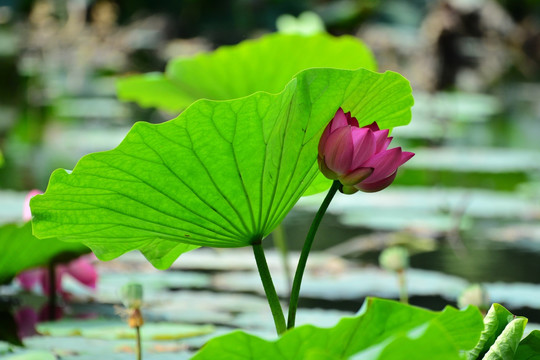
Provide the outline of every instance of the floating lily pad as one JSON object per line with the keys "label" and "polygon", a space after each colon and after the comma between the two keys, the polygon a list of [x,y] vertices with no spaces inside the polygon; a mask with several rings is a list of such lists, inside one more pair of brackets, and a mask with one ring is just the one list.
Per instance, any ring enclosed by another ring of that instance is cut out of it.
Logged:
{"label": "floating lily pad", "polygon": [[221,293],[206,291],[195,291],[184,290],[171,293],[162,293],[157,301],[144,312],[154,317],[168,321],[178,322],[199,323],[208,323],[231,324],[235,314],[243,312],[251,312],[264,311],[268,310],[268,304],[265,298],[247,294]]}
{"label": "floating lily pad", "polygon": [[[348,268],[337,274],[322,270],[315,272],[307,272],[304,276],[300,295],[304,297],[332,300],[347,299],[357,299],[369,296],[375,296],[397,298],[399,294],[398,283],[395,275],[386,271],[375,268]],[[408,269],[407,274],[408,290],[411,295],[440,295],[449,299],[455,299],[467,285],[466,281],[458,277],[443,274],[438,272],[415,269]],[[215,287],[222,290],[233,291],[245,291],[264,294],[257,273],[247,273],[231,272],[215,276]],[[287,282],[279,276],[274,276],[276,291],[283,296],[288,295]]]}
{"label": "floating lily pad", "polygon": [[446,147],[443,148],[415,149],[416,157],[407,165],[412,169],[437,170],[449,170],[460,173],[467,172],[501,173],[512,172],[525,172],[540,171],[540,165],[538,161],[540,155],[540,151],[518,149],[498,148],[447,147]]}
{"label": "floating lily pad", "polygon": [[[328,211],[339,216],[341,222],[352,226],[357,225],[372,226],[376,228],[397,229],[416,227],[440,230],[446,230],[456,225],[452,215],[462,213],[466,218],[463,227],[470,226],[467,218],[496,219],[529,219],[535,216],[540,216],[540,204],[525,198],[521,198],[509,193],[478,189],[440,188],[402,187],[394,186],[379,193],[362,195],[362,201],[357,201],[356,197],[337,194],[330,206]],[[320,194],[300,199],[296,208],[316,211],[324,196]]]}
{"label": "floating lily pad", "polygon": [[[135,340],[115,340],[93,339],[78,336],[64,337],[42,336],[35,336],[30,338],[25,339],[25,346],[29,349],[40,349],[52,352],[60,355],[62,360],[66,359],[71,360],[93,360],[97,359],[116,360],[133,360],[135,355]],[[181,340],[167,341],[152,341],[142,340],[143,358],[148,358],[162,360],[181,360],[188,359],[192,356],[192,352],[186,350],[187,346],[184,343],[185,338]]]}
{"label": "floating lily pad", "polygon": [[206,288],[210,286],[212,280],[209,274],[190,272],[160,272],[154,271],[147,273],[141,273],[131,276],[124,273],[105,273],[101,275],[97,290],[97,295],[101,301],[118,303],[120,299],[119,289],[125,284],[130,281],[135,281],[143,286],[145,297],[145,302],[152,302],[158,300],[161,293],[171,288],[177,289],[186,288]]}
{"label": "floating lily pad", "polygon": [[[81,336],[86,338],[110,340],[117,339],[136,339],[136,334],[135,329],[130,328],[127,324],[119,320],[95,319],[97,320],[64,320],[55,322],[41,323],[37,325],[38,332],[47,336],[63,337],[68,336]],[[144,340],[172,340],[179,339],[207,334],[214,331],[213,325],[200,325],[165,323],[146,323],[141,329],[141,338]]]}
{"label": "floating lily pad", "polygon": [[53,353],[45,351],[35,350],[29,350],[27,351],[23,351],[12,355],[8,355],[2,359],[6,360],[57,360],[57,357]]}

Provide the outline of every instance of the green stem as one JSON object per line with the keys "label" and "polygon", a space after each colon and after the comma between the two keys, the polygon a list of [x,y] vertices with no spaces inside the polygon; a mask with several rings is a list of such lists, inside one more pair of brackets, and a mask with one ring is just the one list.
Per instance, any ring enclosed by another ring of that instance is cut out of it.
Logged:
{"label": "green stem", "polygon": [[309,253],[311,249],[315,235],[322,219],[330,203],[337,191],[341,186],[340,181],[334,181],[324,200],[314,218],[304,243],[294,278],[290,297],[287,328],[289,329],[294,328],[295,324],[296,313],[298,305],[299,295],[302,279],[305,269]]}
{"label": "green stem", "polygon": [[277,334],[280,335],[286,331],[286,326],[285,319],[278,296],[273,283],[262,246],[260,241],[252,245],[259,273],[271,311],[273,316]]}
{"label": "green stem", "polygon": [[408,304],[409,300],[408,298],[408,294],[406,282],[406,275],[404,270],[401,270],[397,272],[399,285],[400,301],[401,302],[405,304]]}
{"label": "green stem", "polygon": [[136,331],[136,359],[138,360],[142,360],[142,348],[141,343],[140,326],[137,326],[135,327]]}
{"label": "green stem", "polygon": [[277,247],[280,253],[283,265],[283,269],[285,274],[285,276],[287,283],[287,289],[291,289],[292,283],[291,271],[288,260],[288,249],[285,237],[284,229],[282,223],[273,231],[273,238],[275,246]]}

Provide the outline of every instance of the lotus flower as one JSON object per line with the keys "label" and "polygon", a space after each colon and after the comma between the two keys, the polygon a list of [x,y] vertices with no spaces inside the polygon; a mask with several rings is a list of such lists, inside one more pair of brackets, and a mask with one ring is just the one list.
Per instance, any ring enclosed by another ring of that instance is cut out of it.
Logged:
{"label": "lotus flower", "polygon": [[380,130],[376,122],[360,128],[357,119],[346,113],[340,108],[324,131],[319,143],[318,154],[318,161],[320,170],[327,178],[340,181],[342,185],[342,193],[352,194],[358,191],[371,192],[379,191],[389,186],[395,178],[398,168],[415,155],[411,152],[403,152],[400,147],[387,149],[392,140],[387,129]]}
{"label": "lotus flower", "polygon": [[[62,284],[62,277],[66,274],[71,276],[82,284],[95,290],[98,276],[97,272],[91,262],[96,257],[92,255],[87,255],[78,258],[67,264],[57,265],[55,270],[56,282],[56,290],[65,298],[69,295],[63,291]],[[30,290],[39,282],[43,291],[46,295],[50,293],[50,279],[47,269],[43,268],[35,268],[23,272],[17,275],[18,280],[23,289]],[[26,197],[23,212],[23,220],[27,221],[31,220],[31,213],[29,204],[31,197],[43,193],[38,190],[31,190]]]}

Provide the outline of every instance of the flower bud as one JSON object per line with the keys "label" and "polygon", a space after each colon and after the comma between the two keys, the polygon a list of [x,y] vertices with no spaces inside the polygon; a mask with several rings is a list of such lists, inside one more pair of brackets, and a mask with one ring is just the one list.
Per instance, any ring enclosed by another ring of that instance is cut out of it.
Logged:
{"label": "flower bud", "polygon": [[387,149],[392,140],[387,129],[381,130],[375,122],[367,126],[360,128],[357,119],[346,113],[340,108],[332,120],[325,129],[320,140],[318,150],[318,161],[320,170],[327,178],[340,181],[342,185],[342,193],[350,194],[358,191],[373,192],[379,191],[390,185],[396,177],[397,168],[414,156],[413,152],[403,152],[401,148]]}
{"label": "flower bud", "polygon": [[387,270],[396,272],[403,271],[409,267],[409,256],[408,252],[405,248],[397,246],[386,248],[380,255],[379,258],[379,262],[382,267]]}
{"label": "flower bud", "polygon": [[141,284],[137,283],[129,283],[124,285],[121,289],[121,299],[124,306],[129,309],[137,309],[142,306],[143,294],[143,289]]}
{"label": "flower bud", "polygon": [[487,310],[489,306],[489,299],[488,294],[485,288],[480,284],[473,284],[464,289],[458,298],[458,308],[465,308],[470,305],[474,305],[475,306],[482,310]]}

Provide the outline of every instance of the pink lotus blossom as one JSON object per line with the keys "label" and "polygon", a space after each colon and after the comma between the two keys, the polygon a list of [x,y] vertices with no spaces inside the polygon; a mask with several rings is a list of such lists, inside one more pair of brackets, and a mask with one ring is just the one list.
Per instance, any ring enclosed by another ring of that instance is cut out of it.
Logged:
{"label": "pink lotus blossom", "polygon": [[357,119],[346,113],[340,108],[324,131],[319,143],[318,154],[318,161],[320,170],[327,178],[340,181],[342,185],[342,193],[352,194],[358,191],[371,192],[379,191],[390,185],[395,178],[398,168],[415,155],[411,152],[403,152],[400,147],[387,149],[392,140],[387,129],[380,130],[376,122],[360,128]]}
{"label": "pink lotus blossom", "polygon": [[[91,255],[82,256],[74,260],[67,264],[61,264],[56,266],[55,271],[55,277],[56,290],[65,298],[69,295],[63,291],[62,284],[62,278],[66,273],[77,280],[82,284],[95,290],[98,277],[97,272],[91,262],[96,259],[92,253]],[[23,272],[17,275],[17,279],[23,289],[28,290],[33,289],[35,285],[39,283],[44,293],[49,295],[50,291],[50,279],[49,274],[46,268],[34,268]],[[31,190],[26,197],[23,210],[23,219],[27,221],[31,220],[31,213],[29,204],[32,197],[43,193],[38,190]]]}
{"label": "pink lotus blossom", "polygon": [[[93,255],[88,256],[83,256],[76,259],[65,265],[63,264],[56,266],[55,271],[55,283],[56,291],[60,293],[64,298],[68,297],[68,293],[63,290],[62,285],[62,279],[66,274],[77,280],[82,284],[92,289],[96,288],[97,281],[98,277],[97,272],[91,262]],[[23,272],[16,276],[22,288],[29,291],[33,289],[36,284],[40,284],[43,293],[48,294],[50,293],[50,278],[47,269],[43,268],[35,268]]]}
{"label": "pink lotus blossom", "polygon": [[23,207],[23,220],[26,221],[30,221],[32,218],[30,206],[29,204],[32,197],[42,194],[42,192],[38,190],[34,189],[29,192],[26,196],[25,201]]}

